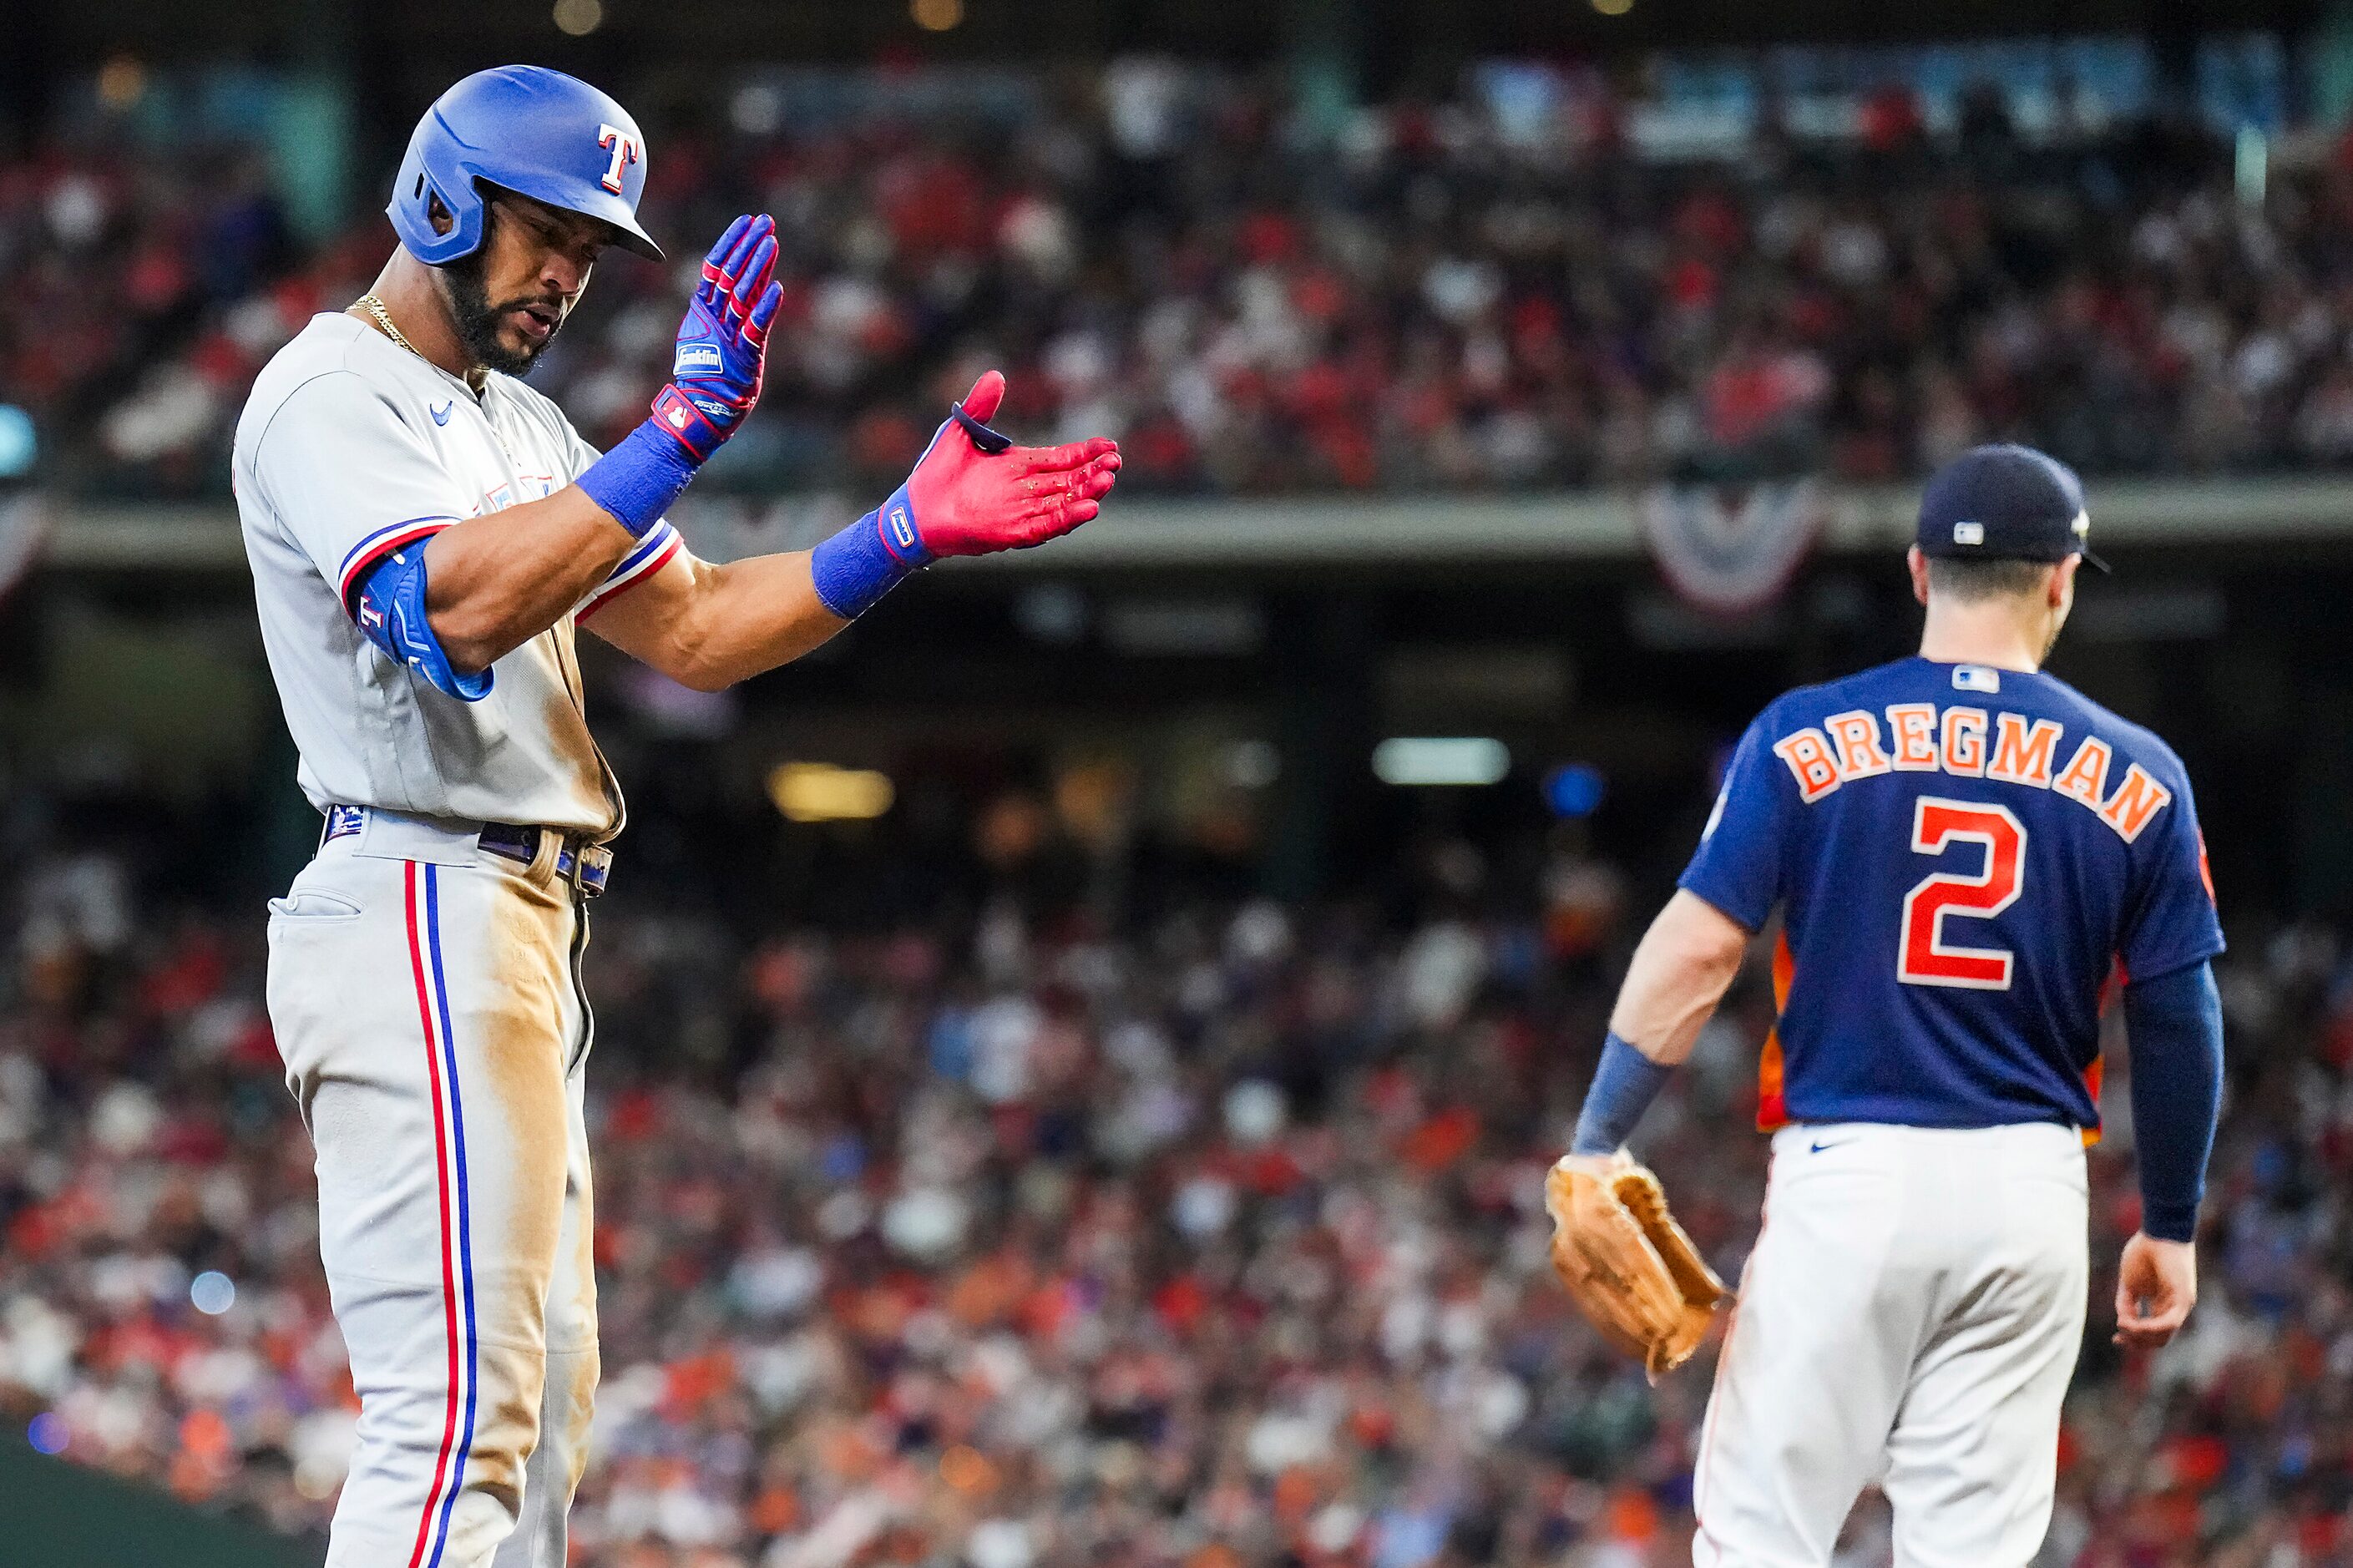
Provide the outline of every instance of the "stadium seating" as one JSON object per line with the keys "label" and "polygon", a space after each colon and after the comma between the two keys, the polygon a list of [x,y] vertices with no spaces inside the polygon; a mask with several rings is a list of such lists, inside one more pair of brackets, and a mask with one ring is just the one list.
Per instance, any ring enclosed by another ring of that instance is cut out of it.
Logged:
{"label": "stadium seating", "polygon": [[[1091,1563],[1620,1565],[1668,1561],[1683,1530],[1709,1357],[1651,1391],[1571,1312],[1546,1268],[1539,1182],[1590,1067],[1609,973],[1647,910],[1430,909],[1389,922],[1363,909],[1189,902],[1140,925],[999,898],[973,917],[865,931],[761,928],[621,879],[596,911],[598,1037],[590,1074],[606,1373],[594,1464],[574,1524],[596,1562],[635,1568],[807,1568],[962,1558],[981,1568]],[[89,850],[62,834],[21,844],[4,893],[18,920],[0,1023],[0,1409],[33,1413],[37,1444],[297,1530],[323,1524],[352,1436],[352,1394],[317,1264],[307,1149],[261,1011],[259,910],[160,897],[141,850]],[[2353,1150],[2353,962],[2331,934],[2234,916],[2240,943],[2222,967],[2235,1063],[2206,1216],[2204,1295],[2185,1339],[2154,1358],[2123,1360],[2105,1342],[2113,1258],[2136,1221],[2126,1125],[2094,1153],[2093,1313],[2063,1440],[2051,1564],[2243,1563],[2341,1562],[2353,1482],[2353,1310],[2343,1189]],[[1764,989],[1751,980],[1639,1135],[1703,1247],[1731,1275],[1755,1233],[1766,1145],[1748,1130]]]}
{"label": "stadium seating", "polygon": [[[712,485],[868,488],[896,476],[980,360],[1013,372],[1009,420],[1028,432],[1115,431],[1128,451],[1127,489],[1200,493],[1554,488],[1662,474],[1721,477],[1802,468],[1864,479],[1914,475],[1980,437],[2027,438],[2092,471],[2217,472],[2353,462],[2353,370],[2342,272],[2353,220],[2353,167],[2325,141],[2277,161],[2261,205],[2242,205],[2227,148],[2137,123],[2031,146],[2006,134],[1938,139],[1909,128],[1893,145],[1761,142],[1738,161],[1655,162],[1601,137],[1506,135],[1473,101],[1376,106],[1330,145],[1292,145],[1280,102],[1229,85],[1166,157],[1131,158],[1100,109],[1061,108],[984,160],[960,122],[887,114],[784,137],[655,129],[649,221],[685,258],[744,207],[774,209],[785,241],[786,315],[760,415],[712,475]],[[170,155],[57,146],[0,181],[0,398],[34,408],[77,489],[119,496],[218,496],[229,426],[257,366],[314,310],[341,309],[367,284],[391,237],[371,209],[333,244],[303,250],[236,148]],[[594,440],[625,430],[659,379],[675,304],[667,271],[615,258],[537,375]]]}

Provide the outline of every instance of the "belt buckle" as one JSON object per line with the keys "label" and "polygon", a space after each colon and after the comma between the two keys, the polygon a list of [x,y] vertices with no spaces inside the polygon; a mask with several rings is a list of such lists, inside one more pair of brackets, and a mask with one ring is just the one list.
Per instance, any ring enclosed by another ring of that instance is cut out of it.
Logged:
{"label": "belt buckle", "polygon": [[539,828],[494,823],[485,823],[476,837],[477,847],[481,851],[528,869],[536,860],[540,846]]}
{"label": "belt buckle", "polygon": [[[608,848],[552,827],[487,824],[481,842],[484,849],[529,867],[541,865],[543,854],[552,878],[571,887],[586,898],[602,893],[612,854]],[[518,853],[525,842],[533,847],[528,856]],[[509,844],[504,836],[511,831],[522,837]],[[502,842],[491,843],[491,832],[499,833]],[[549,844],[554,846],[552,855],[547,852]]]}

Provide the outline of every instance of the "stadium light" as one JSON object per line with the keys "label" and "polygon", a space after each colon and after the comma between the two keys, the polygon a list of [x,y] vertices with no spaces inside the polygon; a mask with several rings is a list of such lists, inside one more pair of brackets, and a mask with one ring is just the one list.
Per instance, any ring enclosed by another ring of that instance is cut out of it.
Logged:
{"label": "stadium light", "polygon": [[1475,786],[1494,784],[1508,773],[1511,763],[1509,750],[1501,741],[1484,737],[1435,738],[1393,737],[1379,743],[1373,752],[1372,769],[1383,783],[1399,786]]}
{"label": "stadium light", "polygon": [[1567,763],[1555,769],[1544,779],[1543,791],[1546,805],[1556,816],[1567,818],[1580,818],[1591,816],[1599,807],[1606,793],[1606,777],[1599,768],[1588,763]]}
{"label": "stadium light", "polygon": [[2269,154],[2267,137],[2260,128],[2252,124],[2242,124],[2238,130],[2235,140],[2233,166],[2234,186],[2240,202],[2244,205],[2259,208],[2265,204]]}
{"label": "stadium light", "polygon": [[235,1303],[237,1293],[234,1282],[225,1274],[217,1270],[206,1270],[196,1275],[191,1282],[189,1292],[191,1302],[196,1310],[209,1316],[224,1315]]}
{"label": "stadium light", "polygon": [[872,819],[888,813],[895,800],[895,789],[889,776],[877,771],[843,768],[831,763],[799,762],[778,764],[767,776],[769,798],[786,819],[797,823]]}
{"label": "stadium light", "polygon": [[36,428],[29,415],[23,409],[12,404],[0,403],[0,479],[15,479],[30,472],[36,458],[38,446]]}
{"label": "stadium light", "polygon": [[108,59],[99,71],[96,86],[100,100],[109,110],[122,111],[134,107],[146,95],[148,77],[145,66],[134,56],[120,54]]}
{"label": "stadium light", "polygon": [[29,1446],[43,1455],[55,1456],[63,1452],[69,1444],[70,1432],[63,1417],[53,1412],[44,1412],[34,1416],[27,1426],[26,1438]]}

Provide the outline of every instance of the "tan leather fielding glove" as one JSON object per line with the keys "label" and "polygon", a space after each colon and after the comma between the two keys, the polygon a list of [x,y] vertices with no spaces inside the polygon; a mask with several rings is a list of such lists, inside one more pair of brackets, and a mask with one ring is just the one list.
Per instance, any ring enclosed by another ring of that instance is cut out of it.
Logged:
{"label": "tan leather fielding glove", "polygon": [[1672,1215],[1656,1176],[1621,1150],[1609,1156],[1563,1155],[1546,1178],[1546,1204],[1556,1226],[1550,1252],[1556,1273],[1583,1312],[1613,1343],[1641,1359],[1651,1380],[1688,1360],[1704,1339],[1715,1308],[1729,1295]]}

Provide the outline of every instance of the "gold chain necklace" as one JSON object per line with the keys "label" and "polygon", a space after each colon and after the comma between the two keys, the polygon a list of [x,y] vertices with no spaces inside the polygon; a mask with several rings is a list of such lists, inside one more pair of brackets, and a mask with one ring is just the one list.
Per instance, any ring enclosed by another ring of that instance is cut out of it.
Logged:
{"label": "gold chain necklace", "polygon": [[391,320],[384,304],[378,297],[371,292],[361,296],[356,303],[367,310],[387,336],[397,345],[421,359],[425,357],[401,332]]}
{"label": "gold chain necklace", "polygon": [[[371,291],[360,297],[355,303],[364,308],[396,344],[429,364],[433,363],[404,336],[391,320],[382,300]],[[480,391],[476,379],[480,373],[476,372],[461,378],[478,397]]]}

